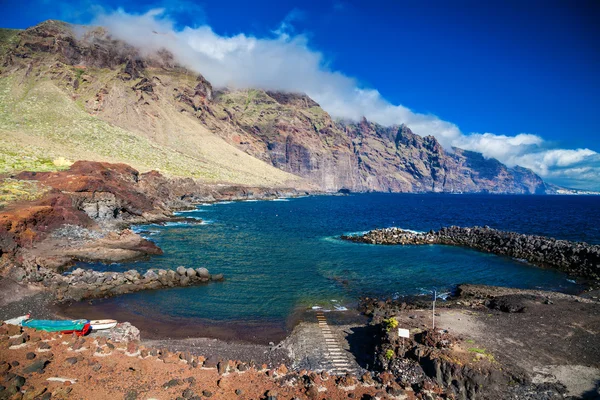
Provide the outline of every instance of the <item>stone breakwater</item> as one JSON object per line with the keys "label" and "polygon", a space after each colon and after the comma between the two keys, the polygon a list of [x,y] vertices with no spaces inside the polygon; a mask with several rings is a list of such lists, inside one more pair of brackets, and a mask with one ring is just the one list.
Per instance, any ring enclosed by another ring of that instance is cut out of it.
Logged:
{"label": "stone breakwater", "polygon": [[486,227],[479,227],[465,228],[453,226],[425,233],[410,232],[397,228],[376,229],[359,236],[341,236],[345,240],[372,244],[395,245],[409,245],[440,244],[466,247],[489,253],[497,254],[525,260],[532,264],[544,267],[551,267],[575,276],[581,277],[596,283],[600,283],[600,245],[592,245],[582,242],[574,242],[546,237],[502,231]]}
{"label": "stone breakwater", "polygon": [[145,290],[151,290],[164,288],[183,287],[224,280],[223,274],[210,274],[206,268],[187,268],[180,266],[177,270],[149,269],[143,275],[135,270],[130,270],[123,273],[113,272],[101,272],[79,268],[67,275],[61,275],[47,269],[37,271],[37,273],[25,275],[23,280],[33,283],[39,283],[51,290],[57,302],[78,301],[89,299],[110,297]]}

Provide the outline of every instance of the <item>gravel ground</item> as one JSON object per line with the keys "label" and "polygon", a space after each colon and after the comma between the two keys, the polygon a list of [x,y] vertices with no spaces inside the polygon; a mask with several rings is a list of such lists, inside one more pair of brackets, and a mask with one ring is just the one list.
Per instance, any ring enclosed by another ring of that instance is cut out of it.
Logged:
{"label": "gravel ground", "polygon": [[[600,303],[583,300],[575,296],[560,295],[540,297],[536,291],[522,291],[522,293],[504,297],[510,304],[525,308],[520,312],[507,312],[485,309],[439,309],[440,317],[436,319],[436,326],[462,336],[471,341],[474,348],[484,348],[492,353],[497,361],[509,368],[519,369],[526,372],[536,383],[560,383],[566,386],[568,395],[586,399],[600,399]],[[430,311],[426,310],[422,321],[430,322]]]}
{"label": "gravel ground", "polygon": [[38,319],[51,319],[57,317],[53,309],[53,304],[51,296],[47,293],[27,286],[19,284],[11,280],[0,277],[0,320],[4,320],[20,316],[31,313],[32,317]]}
{"label": "gravel ground", "polygon": [[216,339],[204,338],[192,338],[179,340],[170,339],[156,340],[144,340],[142,343],[148,347],[165,348],[170,351],[189,352],[192,354],[205,356],[210,361],[216,364],[220,360],[238,360],[246,362],[253,362],[257,365],[267,364],[268,368],[272,368],[282,364],[291,365],[287,350],[280,347],[248,343],[228,342]]}

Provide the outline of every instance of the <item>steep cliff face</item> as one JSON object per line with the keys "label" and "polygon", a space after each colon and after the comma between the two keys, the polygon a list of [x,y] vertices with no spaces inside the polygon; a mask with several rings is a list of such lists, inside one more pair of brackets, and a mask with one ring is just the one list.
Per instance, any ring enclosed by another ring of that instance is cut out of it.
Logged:
{"label": "steep cliff face", "polygon": [[[311,99],[305,95],[271,92],[253,89],[237,91],[223,90],[217,92],[214,100],[209,105],[208,110],[203,110],[198,117],[202,119],[217,133],[246,152],[283,170],[306,178],[326,190],[337,190],[343,187],[358,189],[361,185],[361,180],[352,146],[352,140],[345,130]],[[226,121],[229,126],[224,129],[222,121]]]}
{"label": "steep cliff face", "polygon": [[349,189],[353,191],[434,192],[474,192],[538,194],[545,193],[546,187],[541,179],[531,171],[520,167],[509,168],[494,159],[485,159],[481,154],[460,149],[445,150],[433,136],[422,137],[413,133],[407,126],[384,127],[364,119],[358,123],[336,122],[311,99],[304,95],[253,90],[218,92],[210,107],[214,115],[226,115],[236,127],[235,134],[223,136],[245,151],[281,169],[306,178],[327,190]]}
{"label": "steep cliff face", "polygon": [[271,185],[296,183],[333,191],[344,189],[355,191],[543,193],[547,190],[542,180],[530,171],[519,167],[509,168],[493,159],[486,159],[480,154],[458,149],[444,150],[434,137],[420,137],[405,126],[386,127],[364,120],[357,123],[336,121],[307,95],[250,89],[244,90],[216,89],[203,77],[177,66],[168,50],[142,56],[138,50],[112,38],[101,28],[84,31],[57,21],[49,21],[24,31],[0,31],[1,84],[0,107],[5,115],[0,121],[0,129],[7,134],[0,141],[0,152],[16,151],[11,147],[30,142],[35,152],[74,158],[126,162],[141,170],[160,169],[171,175],[192,176],[206,180]]}

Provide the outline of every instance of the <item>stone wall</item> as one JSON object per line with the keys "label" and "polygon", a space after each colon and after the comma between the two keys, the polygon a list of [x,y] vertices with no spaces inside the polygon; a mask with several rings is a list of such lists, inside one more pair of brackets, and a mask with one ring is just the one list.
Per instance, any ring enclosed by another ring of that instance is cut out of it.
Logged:
{"label": "stone wall", "polygon": [[164,288],[181,287],[205,284],[211,282],[224,280],[223,274],[210,274],[206,268],[187,268],[180,266],[177,270],[149,269],[143,275],[135,270],[130,270],[123,273],[115,272],[101,272],[79,268],[67,275],[61,275],[49,269],[39,268],[35,270],[25,270],[19,267],[13,269],[11,276],[14,280],[40,284],[50,289],[58,302],[79,301],[87,299],[108,297],[145,290],[151,290]]}

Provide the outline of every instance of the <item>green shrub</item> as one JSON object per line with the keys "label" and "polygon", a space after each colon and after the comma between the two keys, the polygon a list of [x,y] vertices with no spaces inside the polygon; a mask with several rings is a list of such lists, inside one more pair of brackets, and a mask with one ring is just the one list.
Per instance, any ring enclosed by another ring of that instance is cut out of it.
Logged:
{"label": "green shrub", "polygon": [[387,319],[386,318],[383,322],[383,325],[386,331],[386,332],[390,332],[393,329],[397,328],[399,324],[396,318],[392,317]]}
{"label": "green shrub", "polygon": [[[474,348],[469,348],[468,351],[474,353],[479,354],[481,358],[485,358],[491,362],[494,363],[495,361],[495,357],[485,349],[483,349],[472,347]],[[473,361],[477,361],[476,357]]]}
{"label": "green shrub", "polygon": [[385,357],[388,361],[392,359],[395,355],[394,351],[392,349],[388,349],[385,353]]}
{"label": "green shrub", "polygon": [[486,350],[485,349],[475,348],[469,348],[468,351],[481,354],[486,354]]}
{"label": "green shrub", "polygon": [[20,201],[24,200],[28,201],[35,200],[41,197],[48,189],[36,181],[19,180],[7,178],[0,181],[0,209],[10,202]]}

